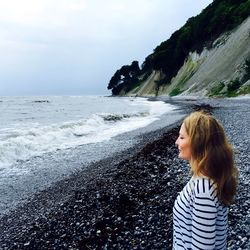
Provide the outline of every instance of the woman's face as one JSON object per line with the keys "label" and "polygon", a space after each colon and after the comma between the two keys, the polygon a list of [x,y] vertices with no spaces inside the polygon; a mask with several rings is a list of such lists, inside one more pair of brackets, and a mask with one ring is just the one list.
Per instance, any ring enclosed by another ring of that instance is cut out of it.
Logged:
{"label": "woman's face", "polygon": [[177,139],[175,143],[178,147],[179,151],[179,158],[190,161],[191,157],[191,153],[190,138],[187,133],[185,128],[184,124],[182,124],[179,133],[179,137]]}

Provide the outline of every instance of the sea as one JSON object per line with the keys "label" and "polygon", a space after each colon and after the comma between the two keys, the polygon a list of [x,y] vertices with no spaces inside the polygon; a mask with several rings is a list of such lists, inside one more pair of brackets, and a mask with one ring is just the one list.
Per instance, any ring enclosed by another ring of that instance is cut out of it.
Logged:
{"label": "sea", "polygon": [[131,147],[138,142],[138,135],[158,129],[174,123],[183,116],[177,106],[161,101],[151,101],[145,98],[133,97],[80,96],[29,96],[7,97],[1,96],[0,101],[0,216],[4,214],[32,195],[75,172],[85,168],[92,163],[113,155]]}

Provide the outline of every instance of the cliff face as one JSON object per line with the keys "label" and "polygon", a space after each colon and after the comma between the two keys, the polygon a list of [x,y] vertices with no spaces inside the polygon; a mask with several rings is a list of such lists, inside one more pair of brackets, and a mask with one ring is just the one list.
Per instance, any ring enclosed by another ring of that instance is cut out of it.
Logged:
{"label": "cliff face", "polygon": [[241,86],[234,93],[234,95],[250,93],[250,83],[248,79],[244,79],[244,75],[246,74],[246,60],[250,60],[250,16],[244,22],[231,32],[222,35],[214,41],[211,49],[203,49],[202,53],[191,52],[183,65],[179,70],[176,76],[172,78],[170,84],[158,85],[158,82],[164,78],[164,74],[162,72],[154,70],[147,79],[134,89],[126,93],[122,93],[123,95],[132,96],[136,95],[141,96],[170,95],[170,96],[177,95],[211,96],[218,95],[227,95],[229,90],[233,84]]}
{"label": "cliff face", "polygon": [[131,96],[153,96],[157,95],[157,86],[156,82],[160,80],[162,78],[162,74],[160,71],[156,71],[154,70],[145,81],[144,81],[138,86],[134,89],[126,93],[124,92],[123,91],[122,95]]}

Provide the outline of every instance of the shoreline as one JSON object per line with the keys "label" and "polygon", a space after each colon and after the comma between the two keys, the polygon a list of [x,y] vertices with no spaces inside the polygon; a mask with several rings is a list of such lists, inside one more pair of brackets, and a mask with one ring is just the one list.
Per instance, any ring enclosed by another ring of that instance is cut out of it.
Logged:
{"label": "shoreline", "polygon": [[[81,171],[72,176],[57,183],[57,185],[41,192],[22,207],[1,219],[0,249],[171,249],[172,239],[172,207],[177,194],[185,184],[190,176],[187,164],[177,158],[177,149],[174,144],[179,130],[180,121],[168,127],[145,135],[141,145],[133,150],[128,150],[115,157],[108,158],[96,163],[96,167],[85,171]],[[229,250],[238,248],[245,249],[250,232],[245,232],[241,224],[250,222],[245,210],[244,216],[240,215],[243,196],[239,197],[229,214]],[[246,195],[250,184],[243,185],[241,180],[240,189]],[[222,114],[227,118],[223,107],[215,110],[216,115]],[[184,108],[195,108],[192,103],[188,106],[184,102]],[[244,210],[250,207],[250,203],[246,204]],[[245,170],[247,179],[249,173]],[[195,105],[201,105],[196,101]]]}
{"label": "shoreline", "polygon": [[[112,166],[122,160],[131,156],[140,150],[149,142],[154,140],[159,137],[167,130],[175,126],[184,115],[182,110],[177,109],[177,111],[172,112],[162,115],[165,117],[159,122],[158,120],[145,127],[114,136],[113,138],[106,143],[100,143],[98,147],[89,145],[89,148],[98,149],[94,154],[97,154],[91,161],[89,157],[85,163],[84,158],[86,154],[83,147],[78,147],[72,154],[78,154],[78,158],[74,157],[67,159],[62,153],[63,159],[67,161],[68,167],[74,169],[67,174],[63,173],[61,176],[57,177],[51,182],[46,181],[46,176],[50,181],[50,177],[44,173],[39,177],[44,185],[33,189],[34,185],[32,184],[36,183],[37,177],[35,176],[33,183],[28,180],[24,179],[23,183],[19,183],[19,187],[21,190],[18,194],[20,199],[6,205],[5,206],[1,204],[0,208],[4,208],[0,212],[0,219],[4,216],[12,213],[24,206],[34,198],[34,199],[47,191],[52,193],[57,190],[58,196],[67,190],[59,190],[58,186],[63,186],[63,182],[72,182],[71,186],[75,186],[71,179],[81,178],[79,176],[80,174],[82,178],[87,179],[98,174],[106,169],[110,169],[110,163]],[[44,157],[43,162],[46,166],[50,166],[54,167],[49,160]],[[29,193],[22,195],[21,191],[30,189]],[[54,201],[59,199],[50,194]],[[16,184],[13,188],[14,192],[18,187]],[[71,192],[72,191],[69,186],[67,191]],[[58,156],[54,157],[59,159],[60,155],[60,151]],[[40,157],[37,164],[41,164]],[[80,154],[84,154],[83,158],[79,155]],[[57,169],[58,165],[55,165],[55,169]],[[102,151],[98,150],[103,147]],[[90,158],[93,155],[89,154]],[[68,162],[72,163],[69,166]],[[112,150],[109,149],[113,146]],[[87,153],[92,151],[89,150]]]}
{"label": "shoreline", "polygon": [[[162,166],[158,167],[147,162],[154,162],[157,157],[158,146],[164,147],[161,137],[148,144],[142,149],[127,157],[122,156],[117,159],[106,159],[99,162],[101,169],[95,173],[93,178],[92,173],[87,174],[84,185],[80,183],[84,178],[83,173],[79,174],[67,180],[63,180],[58,186],[58,190],[48,190],[39,194],[36,202],[34,198],[24,207],[1,219],[2,231],[5,235],[7,230],[11,236],[7,239],[2,234],[0,240],[0,245],[5,249],[54,249],[70,249],[102,249],[109,242],[108,249],[123,249],[122,244],[119,240],[122,236],[126,238],[135,234],[135,238],[130,240],[130,242],[124,242],[127,246],[136,247],[136,245],[144,244],[141,238],[141,233],[138,228],[144,216],[142,212],[144,206],[149,216],[150,220],[146,230],[150,232],[153,224],[158,224],[158,214],[160,210],[162,215],[164,208],[160,208],[160,196],[155,198],[155,192],[158,193],[156,189],[157,175],[161,175],[164,179],[162,183],[168,185],[172,178],[169,175],[171,171],[170,167],[173,156],[173,151],[177,152],[174,143],[175,137],[179,129],[175,126],[168,132],[164,133],[163,137],[172,140],[166,141],[168,153],[165,156],[169,163],[166,165],[161,158],[159,162]],[[49,210],[43,209],[51,205],[51,200],[55,201],[55,197],[48,197],[48,195],[53,195],[53,192],[58,193],[63,192],[66,196],[64,200],[59,199]],[[171,199],[166,197],[165,203],[169,210],[168,216],[172,208],[172,204],[168,204]],[[111,161],[115,161],[105,170],[102,168],[106,163],[110,163]],[[153,245],[158,243],[153,239],[155,235],[151,235]],[[160,220],[165,223],[170,222],[171,219]],[[37,210],[31,205],[39,205]],[[147,208],[149,204],[151,206],[150,213]],[[164,241],[165,246],[172,243]],[[162,184],[162,193],[166,187]],[[14,241],[18,244],[16,246],[12,245]],[[66,190],[62,187],[67,183]],[[18,235],[17,231],[21,231],[21,235]],[[162,234],[161,242],[165,237]],[[106,237],[111,238],[105,242]],[[60,225],[64,225],[62,229]],[[169,233],[171,236],[171,228]],[[39,242],[35,241],[39,238]]]}
{"label": "shoreline", "polygon": [[[58,181],[66,178],[75,172],[78,172],[87,167],[94,162],[101,160],[122,151],[132,147],[139,142],[144,140],[144,138],[148,136],[148,132],[162,128],[179,120],[184,116],[181,111],[167,105],[164,108],[164,103],[158,104],[150,103],[145,100],[141,100],[135,101],[134,99],[129,101],[117,100],[105,100],[105,102],[118,103],[128,103],[132,105],[129,112],[122,109],[118,112],[131,114],[131,118],[127,121],[126,114],[120,123],[120,118],[115,116],[109,121],[103,121],[94,115],[93,121],[90,115],[90,124],[97,124],[97,130],[99,134],[96,141],[96,133],[90,134],[94,142],[86,144],[84,142],[89,137],[84,135],[79,137],[73,134],[78,131],[85,131],[85,125],[81,125],[75,127],[71,124],[65,131],[56,126],[55,131],[48,134],[39,129],[35,134],[31,136],[33,141],[29,147],[31,150],[25,153],[26,147],[25,143],[27,138],[18,136],[6,146],[5,151],[3,147],[2,158],[6,155],[10,158],[15,156],[14,150],[20,141],[22,147],[16,152],[21,155],[31,153],[36,147],[34,146],[38,143],[37,148],[41,148],[44,143],[37,141],[40,136],[46,140],[55,136],[59,138],[55,141],[72,137],[83,142],[81,146],[67,147],[67,140],[64,149],[55,150],[50,152],[46,152],[46,148],[53,148],[47,142],[44,153],[40,155],[38,149],[38,153],[26,160],[17,160],[16,163],[9,167],[1,167],[0,198],[0,217],[7,212],[22,203],[30,197],[40,191],[45,189]],[[139,112],[140,108],[136,112],[137,108],[132,107],[138,103],[140,107],[144,107],[144,103],[148,103],[144,109],[149,111],[144,114]],[[104,140],[98,141],[102,136],[102,130],[100,129],[103,125],[105,129],[104,134]],[[160,115],[164,110],[167,111],[163,119],[159,119]],[[159,106],[163,106],[159,111],[155,108]],[[107,134],[111,134],[111,138],[106,138]],[[102,103],[102,98],[96,103]],[[122,130],[115,128],[116,124]],[[107,109],[108,105],[104,105],[104,109]],[[124,133],[121,131],[131,130]],[[138,119],[136,115],[132,115],[138,113]],[[114,131],[112,131],[111,127],[114,127]],[[139,124],[135,122],[139,120]],[[94,97],[95,101],[98,98]],[[57,100],[50,100],[51,102]],[[135,127],[142,127],[139,129]]]}

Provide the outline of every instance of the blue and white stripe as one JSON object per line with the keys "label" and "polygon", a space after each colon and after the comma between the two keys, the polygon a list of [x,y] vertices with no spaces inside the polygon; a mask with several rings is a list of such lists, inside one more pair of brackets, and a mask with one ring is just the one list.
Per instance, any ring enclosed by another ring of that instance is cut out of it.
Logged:
{"label": "blue and white stripe", "polygon": [[219,202],[216,195],[217,193],[216,184],[210,179],[202,177],[192,177],[191,179],[180,193],[175,202],[173,210],[173,249],[202,249],[206,250],[213,249],[226,249],[227,228],[228,212],[228,208]]}

